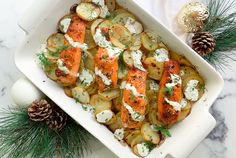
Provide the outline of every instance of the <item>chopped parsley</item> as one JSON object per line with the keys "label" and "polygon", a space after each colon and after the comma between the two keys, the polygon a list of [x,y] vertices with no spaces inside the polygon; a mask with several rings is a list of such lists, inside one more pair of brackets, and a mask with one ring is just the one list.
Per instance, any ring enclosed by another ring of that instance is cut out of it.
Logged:
{"label": "chopped parsley", "polygon": [[125,66],[123,58],[123,52],[119,55],[118,62],[119,68],[121,71],[122,72],[126,71],[125,70]]}
{"label": "chopped parsley", "polygon": [[167,137],[171,137],[171,133],[170,132],[166,127],[158,125],[159,126],[153,125],[153,129],[161,133],[163,136]]}
{"label": "chopped parsley", "polygon": [[37,54],[37,55],[41,65],[44,67],[52,65],[50,64],[52,63],[48,60],[49,59],[45,57],[44,53],[41,53]]}
{"label": "chopped parsley", "polygon": [[164,91],[167,95],[172,96],[173,94],[173,87],[167,87],[169,86],[165,87],[165,90]]}
{"label": "chopped parsley", "polygon": [[150,142],[145,142],[144,145],[146,147],[150,150],[149,151],[153,150],[156,146],[156,145]]}

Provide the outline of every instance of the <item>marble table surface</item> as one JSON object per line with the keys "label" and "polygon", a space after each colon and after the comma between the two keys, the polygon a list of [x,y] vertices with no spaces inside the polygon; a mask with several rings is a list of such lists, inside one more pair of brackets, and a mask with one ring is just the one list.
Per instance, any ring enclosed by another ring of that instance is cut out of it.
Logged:
{"label": "marble table surface", "polygon": [[[210,111],[217,121],[217,124],[215,128],[196,148],[189,156],[189,158],[234,158],[236,154],[236,149],[235,151],[236,143],[236,117],[235,113],[236,109],[236,61],[231,63],[231,69],[227,70],[222,74],[225,81],[225,86],[222,92],[211,108]],[[18,27],[17,22],[26,8],[35,0],[9,0],[7,1],[1,0],[0,3],[1,8],[0,13],[0,83],[0,107],[11,105],[12,101],[10,95],[10,90],[13,83],[22,75],[15,66],[14,61],[14,53],[18,44],[24,37],[24,32]],[[164,24],[171,29],[177,33],[173,26],[174,26],[172,16],[174,19],[174,15],[183,2],[185,2],[188,0],[164,0],[134,0],[136,1],[160,20]],[[176,7],[170,13],[170,7]],[[160,8],[165,9],[165,11],[160,10]],[[107,157],[113,157],[111,153],[111,155]]]}

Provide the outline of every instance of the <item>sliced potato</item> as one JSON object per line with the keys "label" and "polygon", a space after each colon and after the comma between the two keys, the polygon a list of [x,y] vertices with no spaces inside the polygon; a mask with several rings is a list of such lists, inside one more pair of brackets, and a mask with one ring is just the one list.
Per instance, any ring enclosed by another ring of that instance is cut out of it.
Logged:
{"label": "sliced potato", "polygon": [[128,49],[131,44],[132,40],[132,36],[128,29],[123,26],[119,24],[114,24],[111,28],[111,30],[109,32],[110,39],[113,45],[119,48],[124,49]]}
{"label": "sliced potato", "polygon": [[148,98],[149,101],[156,100],[157,99],[157,95],[159,87],[158,83],[154,80],[150,80],[150,79],[146,81],[146,94]]}
{"label": "sliced potato", "polygon": [[105,20],[99,24],[97,28],[102,30],[102,29],[106,28],[110,28],[112,25],[111,21],[109,20]]}
{"label": "sliced potato", "polygon": [[97,48],[91,48],[93,49],[89,49],[88,51],[94,58],[98,50]]}
{"label": "sliced potato", "polygon": [[141,135],[143,134],[140,134],[138,135],[132,140],[130,144],[130,145],[132,149],[135,145],[140,144],[145,142],[145,140],[143,136]]}
{"label": "sliced potato", "polygon": [[126,138],[125,136],[125,140],[128,145],[131,145],[131,143],[133,140],[134,138],[135,140],[136,136],[140,135],[141,131],[140,133],[140,130],[133,130],[135,131],[131,131],[127,136]]}
{"label": "sliced potato", "polygon": [[172,51],[170,53],[170,58],[179,62],[180,65],[185,66],[193,67],[193,65],[186,59],[187,58],[183,56],[176,53]]}
{"label": "sliced potato", "polygon": [[118,79],[121,79],[122,80],[126,78],[128,73],[128,69],[126,67],[125,65],[123,69],[119,68],[118,71]]}
{"label": "sliced potato", "polygon": [[136,34],[132,36],[132,43],[129,49],[133,51],[139,50],[140,49],[142,45],[141,38],[141,34]]}
{"label": "sliced potato", "polygon": [[144,62],[146,66],[148,74],[149,77],[155,80],[160,80],[162,76],[164,69],[164,62],[160,62],[156,61],[157,60],[153,57],[149,57],[145,59]]}
{"label": "sliced potato", "polygon": [[94,72],[95,70],[95,64],[94,57],[90,52],[86,52],[86,57],[83,61],[85,64],[86,62],[85,67],[85,68],[90,70]]}
{"label": "sliced potato", "polygon": [[86,31],[85,38],[85,42],[83,43],[86,43],[88,47],[88,49],[91,49],[96,47],[96,44],[91,33],[91,31],[87,30]]}
{"label": "sliced potato", "polygon": [[77,101],[83,104],[88,104],[90,101],[90,97],[87,91],[81,87],[77,87],[79,86],[76,87],[72,89],[72,95],[74,99],[75,97],[76,101]]}
{"label": "sliced potato", "polygon": [[98,86],[95,82],[94,84],[90,86],[86,89],[90,96],[91,95],[96,94],[98,91]]}
{"label": "sliced potato", "polygon": [[181,121],[185,119],[191,112],[191,108],[190,108],[186,110],[182,110],[180,113],[179,118],[178,116],[178,121]]}
{"label": "sliced potato", "polygon": [[108,101],[106,101],[100,98],[99,95],[95,94],[97,95],[94,95],[91,97],[90,104],[95,107],[95,115],[105,110],[110,110],[112,105],[112,102]]}
{"label": "sliced potato", "polygon": [[46,66],[44,67],[44,71],[49,79],[54,80],[52,81],[56,81],[57,80],[56,71],[58,67],[56,63],[51,63],[51,65],[50,66]]}
{"label": "sliced potato", "polygon": [[128,68],[133,68],[134,63],[131,53],[131,51],[128,51],[128,50],[124,52],[123,55],[123,60],[126,66],[130,67]]}
{"label": "sliced potato", "polygon": [[71,21],[71,15],[66,15],[60,19],[58,23],[58,29],[63,33],[67,33],[67,31],[70,25]]}
{"label": "sliced potato", "polygon": [[72,91],[71,87],[64,87],[64,92],[68,97],[73,98]]}
{"label": "sliced potato", "polygon": [[84,2],[85,3],[81,3],[77,6],[76,11],[77,15],[82,19],[86,21],[92,21],[98,18],[101,12],[100,8],[96,5],[92,3],[88,3]]}
{"label": "sliced potato", "polygon": [[132,150],[136,156],[137,155],[138,157],[142,157],[139,153],[137,146],[136,144],[133,148],[132,146]]}
{"label": "sliced potato", "polygon": [[154,144],[158,144],[160,142],[161,138],[159,134],[150,127],[152,126],[148,123],[144,123],[141,128],[141,133],[143,137],[146,141],[149,141],[153,143]]}
{"label": "sliced potato", "polygon": [[109,129],[113,132],[115,132],[116,129],[118,129],[122,128],[121,114],[120,112],[116,114],[116,122],[114,122],[114,123],[109,125]]}
{"label": "sliced potato", "polygon": [[59,33],[55,33],[50,36],[49,37],[47,40],[47,49],[52,52],[58,52],[59,54],[58,50],[62,47],[63,47],[65,42],[65,38],[63,34]]}
{"label": "sliced potato", "polygon": [[114,0],[105,0],[105,3],[108,8],[109,11],[111,12],[115,10],[116,6],[116,1]]}
{"label": "sliced potato", "polygon": [[148,120],[149,120],[151,124],[156,125],[162,125],[162,124],[158,119],[157,113],[157,109],[150,109],[149,113],[148,114]]}
{"label": "sliced potato", "polygon": [[143,27],[141,23],[137,21],[130,17],[129,17],[126,22],[125,27],[133,34],[139,34],[143,32]]}
{"label": "sliced potato", "polygon": [[190,67],[186,66],[181,66],[180,69],[180,75],[182,79],[183,80],[184,80],[188,77],[191,76],[198,75],[197,71]]}
{"label": "sliced potato", "polygon": [[184,110],[182,111],[187,110],[188,110],[192,108],[193,102],[189,100],[188,100],[185,98],[184,97],[181,101],[181,104],[183,107],[182,103],[183,104],[182,102],[185,102],[186,104],[186,106],[181,108],[181,110]]}
{"label": "sliced potato", "polygon": [[128,12],[123,12],[125,13],[118,14],[112,21],[113,23],[118,24],[125,26],[126,23],[128,18],[130,17],[134,19],[135,21],[136,19],[136,17],[130,13]]}
{"label": "sliced potato", "polygon": [[90,29],[92,36],[94,36],[96,32],[95,32],[97,27],[99,27],[97,26],[105,20],[101,19],[96,19],[92,24]]}
{"label": "sliced potato", "polygon": [[154,33],[150,31],[146,31],[141,34],[141,39],[143,48],[144,48],[149,51],[155,51],[158,47],[158,43],[160,43],[160,40],[158,36]]}
{"label": "sliced potato", "polygon": [[113,107],[114,111],[120,112],[122,103],[123,96],[123,92],[121,91],[120,90],[119,96],[117,98],[113,99]]}
{"label": "sliced potato", "polygon": [[105,92],[100,92],[98,93],[100,97],[101,98],[107,101],[111,101],[112,100],[115,98],[119,97],[120,91],[119,89],[111,89],[113,90],[103,91]]}

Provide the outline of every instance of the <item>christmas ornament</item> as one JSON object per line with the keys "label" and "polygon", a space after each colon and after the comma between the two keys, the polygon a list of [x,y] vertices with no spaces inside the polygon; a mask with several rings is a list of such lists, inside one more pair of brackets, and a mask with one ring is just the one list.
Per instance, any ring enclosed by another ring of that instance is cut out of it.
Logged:
{"label": "christmas ornament", "polygon": [[33,85],[29,80],[24,77],[21,78],[15,82],[11,89],[11,94],[12,98],[16,105],[21,105],[19,106],[27,107],[34,101],[40,99],[44,97],[44,94]]}
{"label": "christmas ornament", "polygon": [[28,114],[31,120],[34,121],[38,122],[43,121],[44,121],[50,117],[53,111],[52,110],[52,106],[44,99],[40,100],[38,100],[34,101],[28,109]]}
{"label": "christmas ornament", "polygon": [[50,128],[56,131],[58,131],[62,130],[65,125],[66,125],[67,119],[67,114],[62,111],[62,110],[58,108],[54,108],[50,116],[48,116],[50,117],[46,119],[46,123],[49,127]]}
{"label": "christmas ornament", "polygon": [[202,29],[203,28],[203,24],[206,19],[207,19],[209,15],[207,7],[203,4],[199,2],[193,2],[186,4],[181,10],[178,15],[177,18],[178,23],[182,29],[186,32],[196,32]]}
{"label": "christmas ornament", "polygon": [[197,34],[196,32],[192,38],[192,48],[199,54],[204,57],[205,56],[213,52],[216,45],[215,42],[214,37],[208,32],[197,32]]}

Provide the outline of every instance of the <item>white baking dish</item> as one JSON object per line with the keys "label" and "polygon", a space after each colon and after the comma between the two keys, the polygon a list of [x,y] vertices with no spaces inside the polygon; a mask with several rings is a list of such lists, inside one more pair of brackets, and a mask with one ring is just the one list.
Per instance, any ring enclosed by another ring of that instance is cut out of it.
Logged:
{"label": "white baking dish", "polygon": [[[40,89],[49,97],[57,103],[60,107],[104,144],[107,147],[119,157],[128,158],[136,157],[132,152],[128,146],[121,145],[113,136],[113,135],[105,126],[98,124],[90,114],[86,112],[72,99],[65,96],[63,89],[54,82],[48,79],[42,70],[35,62],[36,58],[35,56],[41,45],[51,33],[55,32],[58,19],[67,13],[71,5],[79,2],[76,0],[41,0],[35,2],[19,22],[19,25],[26,33],[25,39],[15,53],[15,62],[18,68]],[[215,125],[215,121],[208,111],[213,102],[219,94],[223,87],[223,81],[220,75],[207,63],[189,47],[181,41],[156,20],[155,18],[145,11],[132,0],[118,0],[119,3],[133,13],[144,23],[146,27],[156,32],[162,39],[164,43],[168,45],[169,48],[186,56],[196,67],[205,80],[207,90],[203,97],[195,104],[191,114],[187,119],[176,125],[171,129],[172,137],[167,139],[161,147],[157,148],[151,152],[148,158],[156,158],[171,157],[182,158],[186,157],[203,138],[212,130]]]}

